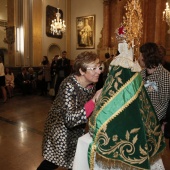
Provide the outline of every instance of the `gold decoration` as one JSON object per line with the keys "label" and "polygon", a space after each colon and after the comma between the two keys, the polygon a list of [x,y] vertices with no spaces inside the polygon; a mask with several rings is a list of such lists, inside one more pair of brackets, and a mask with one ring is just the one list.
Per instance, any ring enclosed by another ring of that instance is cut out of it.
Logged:
{"label": "gold decoration", "polygon": [[5,31],[6,29],[6,36],[3,41],[5,43],[9,44],[13,44],[15,42],[15,38],[14,33],[15,27],[13,26],[8,26],[10,27],[6,27]]}
{"label": "gold decoration", "polygon": [[[126,12],[124,17],[123,18],[123,26],[125,27],[126,33],[126,40],[130,48],[131,47],[135,49],[138,48],[140,44],[140,40],[142,35],[142,30],[143,24],[142,11],[139,0],[128,0],[127,4],[125,6]],[[135,54],[135,51],[134,52]]]}

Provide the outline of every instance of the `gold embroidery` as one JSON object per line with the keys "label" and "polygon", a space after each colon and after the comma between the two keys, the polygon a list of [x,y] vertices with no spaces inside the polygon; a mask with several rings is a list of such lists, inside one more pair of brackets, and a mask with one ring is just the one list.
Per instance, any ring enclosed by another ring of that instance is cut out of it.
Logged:
{"label": "gold embroidery", "polygon": [[[97,162],[102,158],[102,164],[108,165],[110,164],[114,167],[119,164],[132,168],[138,169],[145,169],[137,166],[144,163],[149,165],[149,161],[157,159],[160,155],[164,146],[163,139],[163,135],[159,125],[152,107],[146,96],[145,91],[143,88],[143,82],[139,79],[141,81],[137,90],[135,94],[119,108],[111,115],[109,112],[109,117],[103,122],[96,125],[97,116],[101,116],[98,114],[105,113],[101,111],[103,111],[107,105],[111,104],[112,101],[119,95],[121,95],[121,91],[125,90],[129,86],[133,86],[132,82],[137,82],[139,73],[135,73],[123,86],[121,77],[122,70],[115,73],[116,76],[109,75],[108,80],[106,83],[98,102],[95,110],[93,114],[90,119],[89,124],[91,133],[97,126],[97,134],[96,131],[94,136],[92,145],[90,163],[90,170],[93,170],[94,166],[94,158]],[[140,107],[137,114],[141,114],[142,121],[144,122],[144,128],[142,124],[142,131],[145,131],[146,135],[146,141],[144,138],[144,143],[140,144],[139,137],[141,127],[134,127],[123,132],[124,136],[117,134],[116,131],[110,136],[107,135],[108,131],[108,127],[109,123],[115,119],[120,114],[132,103],[137,99],[139,102]]]}
{"label": "gold embroidery", "polygon": [[[160,125],[156,123],[158,122],[155,115],[153,111],[151,111],[151,105],[149,105],[149,101],[148,101],[147,97],[144,92],[142,92],[140,98],[142,105],[142,109],[141,107],[140,111],[142,115],[143,122],[145,122],[145,126],[146,134],[148,138],[148,140],[154,145],[149,145],[148,147],[150,151],[150,153],[153,153],[150,156],[152,157],[153,156],[157,153],[160,147],[161,142],[163,138],[163,134],[161,128],[160,130]],[[145,112],[149,113],[150,114],[145,114]],[[158,141],[157,138],[154,137],[158,137]]]}
{"label": "gold embroidery", "polygon": [[[117,156],[116,157],[121,157],[125,162],[129,162],[132,164],[140,164],[144,162],[148,157],[147,153],[145,150],[145,148],[141,148],[143,147],[139,146],[140,153],[141,155],[134,156],[136,153],[136,147],[135,145],[138,139],[138,131],[134,131],[134,129],[132,129],[131,132],[127,131],[126,132],[125,137],[124,139],[120,139],[118,136],[117,134],[115,135],[114,136],[114,140],[116,135],[117,137],[115,138],[118,139],[119,138],[119,140],[114,141],[113,145],[111,146],[107,149],[103,149],[103,146],[105,146],[109,143],[110,139],[107,135],[106,132],[101,132],[98,137],[98,141],[97,139],[96,144],[98,146],[97,150],[103,154],[101,155],[112,154],[112,152],[114,156],[112,157],[115,157],[115,154],[114,154],[115,152]],[[132,134],[137,134],[133,137],[131,137]],[[138,129],[140,130],[140,128],[135,128]],[[132,157],[134,158],[129,158]],[[128,150],[127,148],[128,146]],[[137,158],[138,157],[140,158]]]}
{"label": "gold embroidery", "polygon": [[[137,77],[139,73],[135,73],[124,85],[122,85],[120,89],[118,89],[115,93],[112,89],[112,85],[114,81],[115,81],[120,84],[121,84],[120,78],[121,79],[119,76],[121,75],[122,71],[122,70],[115,74],[117,75],[116,79],[111,75],[109,75],[105,85],[106,89],[103,89],[102,93],[99,98],[98,102],[97,103],[96,102],[97,106],[101,106],[100,107],[96,107],[94,111],[89,120],[89,127],[90,133],[93,133],[93,130],[95,127],[96,122],[95,122],[98,115],[105,106],[109,103],[125,88],[132,82],[133,82],[136,77]],[[105,95],[108,90],[108,96],[103,96],[104,93]],[[115,70],[116,70],[120,67],[116,67]],[[115,83],[114,85],[116,86]]]}
{"label": "gold embroidery", "polygon": [[[114,165],[112,159],[105,158],[103,155],[113,154],[113,159],[115,159],[119,157],[120,156],[123,160],[122,164],[127,164],[124,162],[130,162],[131,165],[136,164],[141,164],[147,160],[148,159],[153,159],[153,160],[160,156],[158,152],[163,136],[161,129],[160,131],[160,126],[157,122],[156,117],[152,110],[148,100],[144,92],[142,91],[139,96],[139,98],[141,102],[141,106],[142,106],[140,110],[142,117],[143,120],[145,124],[145,128],[147,135],[148,139],[147,140],[151,145],[144,144],[143,148],[140,144],[138,148],[140,155],[138,154],[135,155],[137,149],[135,145],[137,143],[138,139],[138,134],[141,128],[140,127],[131,129],[132,130],[127,130],[124,136],[124,139],[122,139],[116,134],[113,135],[110,139],[107,134],[107,125],[109,121],[100,129],[99,128],[99,133],[96,135],[95,146],[97,146],[97,150],[100,152],[97,152],[98,158],[106,159],[107,164],[110,160],[112,165],[112,166],[116,166],[115,161],[118,161],[116,160],[114,161]],[[108,148],[109,149],[103,149],[103,146],[106,146],[110,141],[111,140],[113,141],[113,145]],[[136,167],[137,169],[141,169],[139,167],[133,166],[131,167]],[[154,137],[158,135],[158,140]],[[152,154],[148,156],[148,152]],[[126,156],[125,152],[129,153]],[[99,154],[102,153],[102,155]],[[148,113],[150,114],[145,114]],[[152,128],[155,127],[154,129]],[[127,148],[128,145],[128,150]]]}

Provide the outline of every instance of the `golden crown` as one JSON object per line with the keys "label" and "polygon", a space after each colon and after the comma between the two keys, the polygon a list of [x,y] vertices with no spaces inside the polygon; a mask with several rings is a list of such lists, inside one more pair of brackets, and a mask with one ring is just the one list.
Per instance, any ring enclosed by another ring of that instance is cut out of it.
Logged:
{"label": "golden crown", "polygon": [[125,42],[126,40],[126,31],[123,25],[121,23],[121,26],[115,30],[116,38],[118,42]]}

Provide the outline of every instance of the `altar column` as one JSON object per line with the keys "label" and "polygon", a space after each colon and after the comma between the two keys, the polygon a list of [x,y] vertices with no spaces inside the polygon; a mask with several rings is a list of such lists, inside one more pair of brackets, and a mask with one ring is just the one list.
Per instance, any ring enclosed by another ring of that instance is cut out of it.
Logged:
{"label": "altar column", "polygon": [[110,44],[110,0],[103,0],[103,27],[101,31],[101,36],[100,41],[97,47],[97,52],[101,61],[104,61],[105,59],[105,53],[110,51],[109,50],[108,48]]}

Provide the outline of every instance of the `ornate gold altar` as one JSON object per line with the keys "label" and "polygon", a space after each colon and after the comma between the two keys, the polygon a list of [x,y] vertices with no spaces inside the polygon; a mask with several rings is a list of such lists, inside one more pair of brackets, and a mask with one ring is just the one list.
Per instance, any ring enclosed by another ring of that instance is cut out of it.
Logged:
{"label": "ornate gold altar", "polygon": [[[168,27],[165,22],[162,21],[162,11],[164,10],[165,6],[166,0],[151,0],[153,1],[145,0],[138,0],[141,4],[143,20],[143,32],[141,40],[141,44],[145,43],[146,42],[155,42],[164,46],[167,50],[167,60],[169,60],[170,62],[170,35],[167,35],[167,31]],[[124,16],[126,11],[125,6],[127,2],[127,0],[103,0],[103,28],[101,32],[101,38],[97,48],[98,53],[102,61],[103,59],[104,61],[104,54],[109,51],[111,55],[115,55],[115,54],[117,50],[117,43],[115,37],[115,29],[123,22],[122,17],[123,16]]]}

